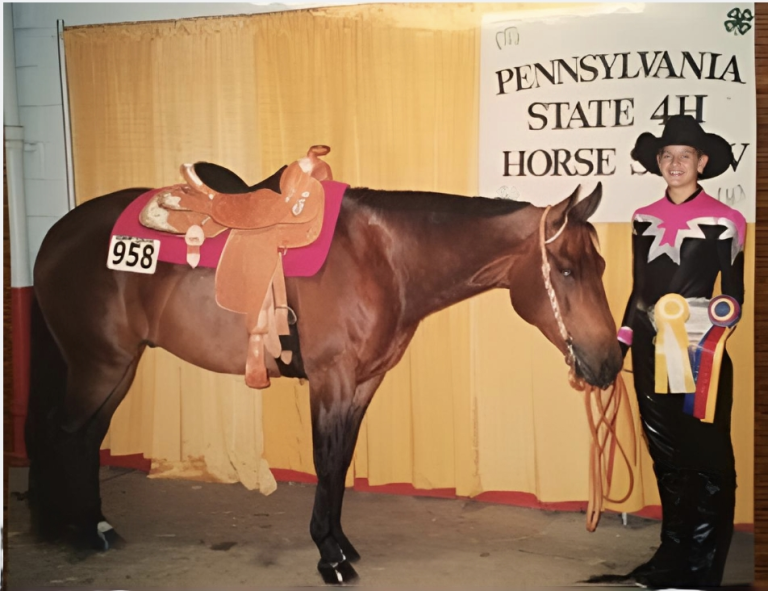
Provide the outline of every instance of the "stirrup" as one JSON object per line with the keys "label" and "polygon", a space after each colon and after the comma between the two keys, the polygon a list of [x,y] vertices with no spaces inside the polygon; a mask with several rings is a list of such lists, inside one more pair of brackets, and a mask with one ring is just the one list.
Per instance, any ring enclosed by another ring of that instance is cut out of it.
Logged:
{"label": "stirrup", "polygon": [[265,362],[264,354],[264,335],[257,333],[250,335],[247,354],[245,373],[245,381],[247,386],[258,389],[264,389],[269,387],[271,383],[268,374]]}

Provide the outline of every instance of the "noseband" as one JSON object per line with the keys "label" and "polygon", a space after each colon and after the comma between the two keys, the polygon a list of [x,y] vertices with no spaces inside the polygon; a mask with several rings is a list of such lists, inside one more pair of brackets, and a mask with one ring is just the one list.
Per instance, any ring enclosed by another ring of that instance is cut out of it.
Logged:
{"label": "noseband", "polygon": [[539,240],[542,257],[542,265],[541,267],[545,286],[558,327],[560,334],[564,341],[568,351],[568,353],[565,358],[566,363],[573,369],[575,362],[575,356],[573,348],[573,340],[563,321],[557,296],[551,281],[551,268],[549,263],[546,249],[546,245],[554,242],[562,233],[568,222],[567,213],[564,222],[556,233],[548,239],[546,239],[546,219],[551,206],[547,206],[541,218],[539,229]]}

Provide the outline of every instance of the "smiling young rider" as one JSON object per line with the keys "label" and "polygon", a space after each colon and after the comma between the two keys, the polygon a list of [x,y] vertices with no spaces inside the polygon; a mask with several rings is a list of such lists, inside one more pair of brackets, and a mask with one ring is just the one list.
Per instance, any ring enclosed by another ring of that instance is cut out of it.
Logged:
{"label": "smiling young rider", "polygon": [[637,140],[631,155],[651,173],[662,176],[668,187],[663,198],[636,211],[633,217],[633,287],[619,334],[623,353],[631,346],[635,387],[644,431],[654,466],[663,512],[661,544],[651,560],[637,568],[626,577],[650,587],[696,587],[720,585],[733,531],[736,479],[734,456],[730,433],[733,368],[727,352],[722,353],[713,422],[702,421],[685,410],[686,394],[677,394],[657,368],[656,331],[653,315],[655,305],[665,294],[678,294],[687,300],[712,297],[716,278],[720,275],[722,293],[732,297],[737,313],[744,298],[744,244],[746,223],[742,214],[707,194],[698,182],[724,173],[732,164],[732,147],[720,136],[705,132],[692,116],[676,116],[669,118],[660,137],[645,132]]}

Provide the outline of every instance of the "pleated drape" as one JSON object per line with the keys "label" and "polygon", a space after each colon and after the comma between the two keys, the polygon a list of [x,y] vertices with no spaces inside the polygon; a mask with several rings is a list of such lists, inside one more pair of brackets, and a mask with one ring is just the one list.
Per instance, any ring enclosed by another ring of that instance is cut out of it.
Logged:
{"label": "pleated drape", "polygon": [[[479,25],[483,12],[525,9],[527,5],[355,5],[252,16],[79,28],[64,31],[74,140],[76,190],[79,202],[128,186],[159,186],[179,182],[178,164],[205,159],[229,166],[252,184],[304,154],[311,144],[328,144],[335,178],[356,186],[437,191],[471,195],[477,193]],[[401,363],[387,375],[365,418],[348,483],[364,477],[370,485],[406,483],[421,489],[448,488],[468,497],[491,491],[524,492],[545,503],[586,500],[589,437],[582,395],[568,388],[566,367],[560,354],[538,331],[514,315],[506,292],[495,290],[425,319]],[[217,376],[192,367],[163,351],[147,351],[132,391],[116,414],[106,444],[114,454],[142,453],[153,459],[153,474],[232,481],[269,493],[276,486],[268,467],[313,473],[308,386],[295,380],[278,379],[264,392],[246,389],[241,376]],[[737,366],[733,420],[739,482],[736,522],[753,521],[753,305],[748,300],[741,325],[728,346]],[[597,224],[606,267],[605,285],[615,317],[620,321],[630,288],[631,228],[628,224]],[[658,502],[652,470],[637,423],[639,458],[635,493],[617,509],[633,511]],[[753,226],[747,248],[747,289],[752,294],[754,255]],[[616,491],[626,485],[626,474],[619,470]]]}

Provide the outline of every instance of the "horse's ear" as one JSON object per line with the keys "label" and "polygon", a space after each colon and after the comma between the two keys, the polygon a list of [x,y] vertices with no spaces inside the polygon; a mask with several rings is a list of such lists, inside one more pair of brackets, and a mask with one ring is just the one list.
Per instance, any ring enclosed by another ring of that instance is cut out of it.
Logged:
{"label": "horse's ear", "polygon": [[569,218],[575,221],[586,222],[594,213],[600,204],[602,196],[602,183],[599,182],[591,194],[575,204],[569,212]]}
{"label": "horse's ear", "polygon": [[570,216],[570,210],[576,205],[581,186],[579,184],[575,189],[572,194],[560,202],[552,206],[548,218],[547,224],[549,228],[547,232],[548,236],[560,229],[562,225],[566,220],[566,215]]}

